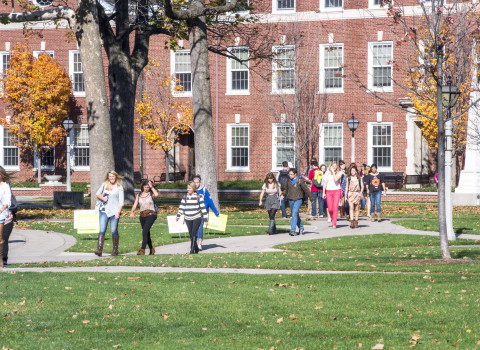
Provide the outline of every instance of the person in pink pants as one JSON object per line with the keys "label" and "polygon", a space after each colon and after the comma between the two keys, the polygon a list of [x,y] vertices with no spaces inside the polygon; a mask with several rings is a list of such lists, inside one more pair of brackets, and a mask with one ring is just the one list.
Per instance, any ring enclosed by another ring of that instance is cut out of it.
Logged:
{"label": "person in pink pants", "polygon": [[345,174],[343,170],[339,169],[337,162],[333,161],[330,165],[324,177],[325,180],[323,188],[323,198],[326,198],[328,210],[330,214],[332,221],[332,228],[336,228],[338,212],[338,206],[340,199],[342,195],[341,184],[341,177]]}

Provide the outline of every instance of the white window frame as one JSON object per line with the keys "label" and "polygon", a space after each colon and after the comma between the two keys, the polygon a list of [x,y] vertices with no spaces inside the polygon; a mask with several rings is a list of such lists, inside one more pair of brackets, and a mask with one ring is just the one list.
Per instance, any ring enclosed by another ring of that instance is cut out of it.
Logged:
{"label": "white window frame", "polygon": [[[42,161],[41,166],[41,170],[44,171],[54,171],[55,169],[55,164],[56,156],[55,147],[51,146],[41,146],[41,148],[49,148],[53,149],[53,161],[54,159],[53,165],[45,165]],[[36,148],[34,151],[33,170],[37,170],[38,168],[37,163],[38,165],[38,152]]]}
{"label": "white window frame", "polygon": [[[16,146],[4,146],[4,134],[6,126],[0,125],[0,132],[1,130],[0,137],[0,163],[4,168],[5,170],[12,171],[19,171],[20,169],[20,149]],[[5,165],[4,163],[5,149],[6,147],[14,149],[15,147],[18,151],[18,156],[17,165]]]}
{"label": "white window frame", "polygon": [[381,0],[378,0],[379,3],[377,4],[375,4],[375,0],[369,0],[368,3],[369,9],[380,9],[381,7],[380,2],[381,4]]}
{"label": "white window frame", "polygon": [[[83,79],[84,81],[83,64],[82,62],[82,71],[80,72],[75,71],[74,58],[76,54],[80,54],[80,50],[70,50],[69,53],[69,74],[72,81],[73,93],[74,97],[85,97],[85,91],[76,91],[74,90],[75,86],[74,81],[74,74],[82,74]],[[85,80],[84,82],[84,89],[85,87]],[[80,59],[81,61],[81,57],[80,55]]]}
{"label": "white window frame", "polygon": [[[381,41],[379,42],[369,42],[368,45],[368,86],[369,90],[377,92],[393,92],[393,62],[394,58],[393,53],[393,41]],[[373,48],[377,45],[390,45],[391,51],[391,55],[390,64],[384,65],[375,65],[381,67],[391,67],[391,72],[390,77],[391,85],[386,87],[376,87],[373,85],[374,79],[373,73],[374,73],[374,63]]]}
{"label": "white window frame", "polygon": [[38,59],[38,58],[41,53],[45,53],[49,54],[53,59],[54,57],[54,51],[52,50],[35,50],[37,51],[33,51],[33,54],[34,58]]}
{"label": "white window frame", "polygon": [[[88,134],[88,124],[76,124],[72,129],[70,132],[70,155],[69,159],[72,169],[72,170],[79,171],[90,171],[90,164],[89,166],[77,165],[75,161],[75,148],[88,148],[84,146],[77,146],[75,143],[75,130],[82,129],[86,129],[87,131],[87,136]],[[90,141],[88,146],[89,152],[89,165],[90,163]]]}
{"label": "white window frame", "polygon": [[[176,55],[177,53],[181,53],[183,54],[188,53],[189,56],[190,54],[190,50],[188,49],[185,49],[181,50],[175,50],[177,51],[171,50],[170,53],[170,58],[171,66],[170,64],[171,76],[172,76],[175,81],[176,79],[176,71],[175,67],[176,63]],[[172,92],[173,96],[178,97],[190,97],[192,96],[193,84],[193,78],[191,70],[191,66],[190,69],[191,91],[175,91],[176,81],[172,86]],[[182,73],[189,73],[185,71],[186,72],[179,72]]]}
{"label": "white window frame", "polygon": [[294,5],[293,8],[282,9],[282,8],[279,9],[277,5],[278,5],[278,0],[272,0],[272,13],[277,14],[291,13],[295,13],[296,11],[296,5],[298,0],[291,0],[294,1]]}
{"label": "white window frame", "polygon": [[329,1],[335,1],[333,0],[320,0],[320,11],[324,12],[335,11],[343,11],[344,7],[344,4],[345,0],[338,0],[336,1],[341,1],[341,6],[326,6],[326,2]]}
{"label": "white window frame", "polygon": [[[4,78],[6,76],[6,72],[4,68],[5,60],[7,60],[7,65],[9,68],[10,52],[8,51],[0,51],[0,80]],[[4,83],[2,82],[0,82],[0,91],[1,93],[4,89]],[[8,59],[6,58],[7,56],[8,58]]]}
{"label": "white window frame", "polygon": [[295,51],[295,45],[280,45],[278,46],[273,46],[272,48],[274,56],[272,60],[272,94],[295,94],[295,86],[293,86],[292,88],[287,88],[279,89],[277,86],[278,73],[281,68],[278,67],[275,57],[276,52],[280,49],[287,49],[285,50],[293,49],[294,57],[293,68],[289,68],[288,70],[293,69],[293,81],[295,85],[295,67],[296,62]]}
{"label": "white window frame", "polygon": [[340,148],[340,158],[335,161],[337,161],[341,159],[343,159],[344,148],[343,146],[344,142],[343,127],[343,123],[323,123],[320,125],[319,138],[319,164],[326,164],[328,168],[329,164],[326,163],[325,158],[325,129],[329,127],[340,127],[342,140],[341,139],[340,146],[335,148]]}
{"label": "white window frame", "polygon": [[[242,62],[243,69],[236,68],[232,68],[232,65],[239,62],[232,58],[227,57],[227,90],[226,95],[247,95],[251,94],[249,90],[250,86],[249,61]],[[232,73],[235,71],[244,71],[247,70],[247,77],[248,89],[232,89]],[[227,49],[231,55],[233,50],[247,50],[247,57],[249,57],[249,47],[231,47]]]}
{"label": "white window frame", "polygon": [[[344,43],[338,43],[336,44],[320,44],[320,57],[319,61],[320,67],[319,72],[320,70],[320,93],[344,93],[343,65],[344,65]],[[325,61],[325,51],[331,48],[342,48],[342,53],[341,60],[339,69],[341,69],[342,79],[341,77],[342,86],[339,88],[325,88],[325,69],[329,68],[333,69],[335,67],[325,67],[324,63]]]}
{"label": "white window frame", "polygon": [[377,162],[377,168],[379,172],[387,172],[392,171],[393,167],[394,160],[393,155],[394,157],[393,148],[393,122],[368,122],[368,150],[367,152],[368,164],[374,163],[373,154],[373,126],[390,126],[390,132],[391,130],[390,139],[390,145],[385,145],[381,147],[390,147],[390,167],[380,166]]}
{"label": "white window frame", "polygon": [[[277,171],[281,169],[282,169],[282,162],[286,160],[292,162],[292,164],[295,164],[295,124],[293,123],[273,123],[272,126],[272,170]],[[277,153],[278,143],[277,139],[278,137],[278,127],[292,127],[293,129],[293,136],[294,134],[293,143],[293,160],[281,159],[277,159],[277,157],[278,151]]]}
{"label": "white window frame", "polygon": [[[250,147],[250,125],[247,123],[236,123],[234,124],[227,124],[227,167],[226,171],[235,172],[250,172],[250,160],[251,156]],[[232,166],[232,129],[236,127],[246,127],[248,134],[248,166]]]}

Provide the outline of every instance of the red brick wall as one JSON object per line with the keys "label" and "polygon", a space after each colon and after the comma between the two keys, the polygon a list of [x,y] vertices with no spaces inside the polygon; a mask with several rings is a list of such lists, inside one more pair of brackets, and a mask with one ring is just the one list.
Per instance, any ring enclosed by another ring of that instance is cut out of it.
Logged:
{"label": "red brick wall", "polygon": [[[405,136],[406,129],[405,112],[397,109],[365,93],[350,79],[358,75],[362,83],[367,84],[367,73],[368,41],[377,41],[377,31],[384,31],[383,40],[394,40],[394,59],[399,61],[406,46],[398,47],[389,31],[390,18],[377,18],[375,19],[348,19],[313,22],[285,22],[271,28],[274,46],[280,44],[281,36],[287,35],[286,44],[290,44],[294,32],[303,32],[308,39],[308,43],[314,48],[315,54],[306,64],[312,69],[312,74],[318,75],[319,60],[318,55],[319,45],[329,43],[329,33],[333,33],[335,43],[344,43],[344,60],[345,64],[344,93],[327,95],[328,107],[325,113],[334,113],[334,122],[344,122],[344,144],[343,153],[345,162],[350,163],[350,140],[351,134],[345,123],[353,112],[361,124],[355,134],[357,164],[367,162],[367,122],[377,122],[377,112],[383,112],[383,122],[393,122],[393,171],[404,171],[407,163],[405,152],[407,142]],[[218,149],[216,156],[219,180],[244,179],[262,179],[272,166],[272,122],[279,122],[272,115],[271,82],[267,82],[256,73],[250,71],[250,96],[226,96],[226,58],[221,56],[217,57],[211,54],[210,60],[213,114],[213,123],[216,128],[218,118],[218,138],[216,142]],[[241,114],[240,122],[250,124],[250,172],[227,172],[227,123],[235,123],[235,114]],[[43,38],[31,37],[30,43],[32,50],[39,50],[41,41],[46,41],[46,50],[55,50],[55,58],[68,70],[68,51],[76,48],[76,43],[67,36],[68,29],[48,29],[42,31]],[[164,151],[151,149],[148,145],[143,144],[143,172],[152,178],[165,172]],[[150,55],[165,66],[166,70],[170,72],[170,52],[164,49],[165,36],[152,37]],[[4,50],[5,42],[10,42],[12,47],[18,41],[23,41],[22,30],[2,30],[0,38],[0,50]],[[20,181],[36,179],[36,174],[32,169],[31,161],[25,161],[15,176]],[[65,174],[64,157],[65,145],[59,145],[56,150],[57,160],[56,174]],[[318,10],[319,4],[318,0],[297,1],[297,12]],[[72,112],[72,118],[82,115],[86,123],[85,98],[76,98],[76,107]],[[140,172],[140,148],[139,135],[135,132],[134,149],[134,163],[135,171]],[[188,168],[188,147],[182,144],[180,152],[180,169],[184,170]],[[391,101],[397,101],[407,94],[399,88],[394,88],[394,92],[381,95]],[[251,3],[264,12],[271,12],[272,0],[262,1],[256,0]],[[89,181],[89,172],[74,171],[72,175],[72,181]],[[345,2],[345,9],[368,7],[366,0],[359,2]],[[271,71],[271,62],[265,62],[257,68],[257,72],[267,76]],[[401,72],[394,71],[395,79],[401,80]],[[5,106],[0,102],[0,114],[5,113]],[[235,46],[232,39],[227,46]],[[313,156],[318,158],[318,147]],[[188,42],[184,40],[184,46],[188,48]]]}

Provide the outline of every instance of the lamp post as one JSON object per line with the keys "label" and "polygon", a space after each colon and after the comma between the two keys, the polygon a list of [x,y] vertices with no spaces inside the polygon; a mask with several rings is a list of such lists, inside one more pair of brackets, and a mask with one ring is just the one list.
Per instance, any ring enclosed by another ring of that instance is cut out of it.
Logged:
{"label": "lamp post", "polygon": [[351,161],[352,163],[355,162],[355,142],[354,133],[358,127],[359,123],[359,120],[355,118],[353,113],[352,112],[352,117],[347,121],[347,125],[351,132],[352,132],[351,145]]}
{"label": "lamp post", "polygon": [[67,145],[67,152],[66,156],[67,168],[66,180],[67,184],[67,191],[71,191],[71,184],[70,163],[70,132],[74,126],[74,122],[68,118],[64,120],[62,124],[67,133],[66,141]]}
{"label": "lamp post", "polygon": [[446,87],[442,85],[442,103],[445,108],[447,108],[447,117],[445,123],[445,136],[446,140],[445,155],[445,201],[446,211],[447,233],[448,240],[455,240],[455,235],[453,230],[452,215],[453,207],[452,209],[451,190],[452,157],[452,138],[453,124],[451,118],[451,109],[456,103],[460,94],[458,87],[452,84],[451,78],[449,75]]}

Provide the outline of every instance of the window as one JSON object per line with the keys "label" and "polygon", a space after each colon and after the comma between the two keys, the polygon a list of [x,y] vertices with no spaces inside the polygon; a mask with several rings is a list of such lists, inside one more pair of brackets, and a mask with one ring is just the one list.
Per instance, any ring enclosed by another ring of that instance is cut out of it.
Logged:
{"label": "window", "polygon": [[172,71],[172,76],[174,76],[176,80],[176,89],[174,90],[176,95],[191,95],[192,87],[191,67],[190,54],[190,50],[181,50],[174,52],[173,50],[171,55],[172,61],[171,69]]}
{"label": "window", "polygon": [[248,60],[249,56],[249,52],[248,48],[244,47],[229,48],[229,53],[241,60],[242,60],[242,63],[232,58],[228,58],[227,65],[227,94],[244,94],[249,92],[249,65]]}
{"label": "window", "polygon": [[74,136],[71,136],[71,144],[72,152],[70,156],[75,170],[89,170],[89,144],[88,125],[75,125],[72,131]]}
{"label": "window", "polygon": [[54,51],[49,50],[47,51],[43,51],[39,50],[41,51],[33,51],[33,56],[36,58],[38,58],[41,53],[46,53],[50,55],[50,57],[54,58]]}
{"label": "window", "polygon": [[369,163],[376,163],[379,171],[392,171],[392,123],[383,122],[381,123],[369,123],[369,135],[368,139],[369,143],[368,152],[368,157]]}
{"label": "window", "polygon": [[[10,59],[10,53],[8,52],[0,52],[0,79],[2,79],[6,76],[7,72],[10,67],[9,63]],[[0,91],[3,91],[4,87],[3,82],[0,82]]]}
{"label": "window", "polygon": [[[42,150],[43,150],[42,154],[41,163],[41,170],[55,170],[55,149],[54,147],[42,146]],[[38,160],[38,153],[35,149],[34,155],[34,159],[33,168],[37,170]]]}
{"label": "window", "polygon": [[272,146],[273,153],[272,157],[273,161],[272,169],[278,169],[282,168],[282,161],[288,161],[295,165],[295,129],[294,124],[286,123],[281,124],[273,124],[273,148]]}
{"label": "window", "polygon": [[369,7],[372,8],[380,8],[382,3],[382,0],[369,0]]}
{"label": "window", "polygon": [[42,8],[45,7],[51,6],[53,4],[53,0],[34,0],[35,5],[36,5]]}
{"label": "window", "polygon": [[[238,0],[235,8],[234,11],[228,12],[227,15],[244,14],[248,14],[249,10],[249,0]],[[226,2],[230,3],[231,1],[229,0]]]}
{"label": "window", "polygon": [[227,124],[227,170],[242,171],[249,171],[249,124]]}
{"label": "window", "polygon": [[326,44],[320,46],[320,74],[321,92],[343,92],[343,44],[329,45],[331,44]]}
{"label": "window", "polygon": [[320,0],[321,8],[321,10],[325,11],[332,10],[339,10],[343,9],[343,0]]}
{"label": "window", "polygon": [[1,165],[7,170],[19,170],[19,149],[16,145],[15,141],[16,137],[10,134],[8,128],[0,125],[0,129],[2,133],[1,138],[2,142],[0,151],[1,153]]}
{"label": "window", "polygon": [[328,166],[332,161],[338,161],[343,158],[343,123],[329,123],[327,124],[322,124],[320,130],[320,138],[319,146],[320,155],[319,157],[320,161]]}
{"label": "window", "polygon": [[80,52],[77,50],[71,50],[69,53],[69,66],[70,74],[73,84],[73,91],[75,96],[85,96],[85,91],[84,80],[83,69]]}
{"label": "window", "polygon": [[272,9],[273,7],[273,12],[281,13],[288,12],[294,12],[295,10],[295,0],[273,0],[273,4]]}
{"label": "window", "polygon": [[369,43],[369,75],[368,77],[369,89],[376,91],[392,91],[392,77],[393,55],[393,47],[391,42],[379,42],[377,43]]}
{"label": "window", "polygon": [[295,50],[294,46],[277,46],[273,48],[274,52],[273,67],[273,77],[272,81],[273,85],[273,92],[278,93],[293,93],[295,86]]}

